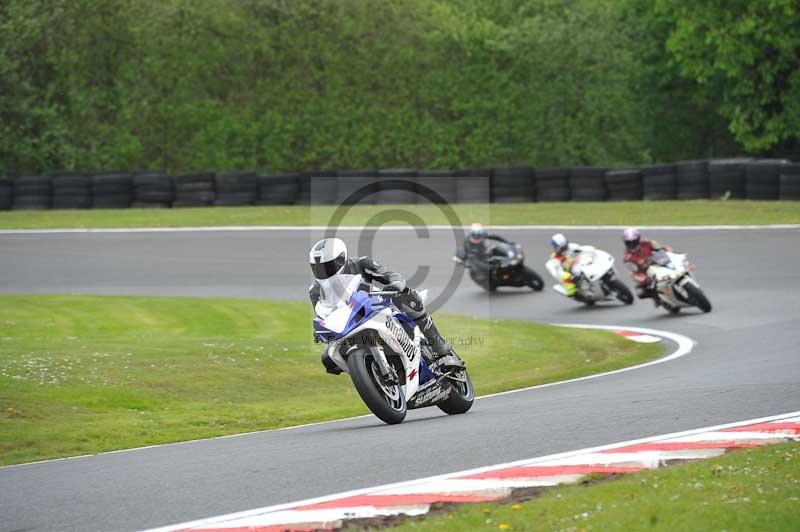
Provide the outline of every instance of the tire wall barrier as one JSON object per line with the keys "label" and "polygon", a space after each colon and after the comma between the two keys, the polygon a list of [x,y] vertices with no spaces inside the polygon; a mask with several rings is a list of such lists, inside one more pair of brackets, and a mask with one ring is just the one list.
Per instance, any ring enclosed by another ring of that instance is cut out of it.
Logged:
{"label": "tire wall barrier", "polygon": [[[410,168],[333,170],[280,174],[259,174],[253,171],[193,172],[171,175],[154,172],[106,172],[92,175],[73,172],[54,172],[44,176],[0,177],[0,210],[159,208],[268,205],[327,205],[357,202],[361,204],[411,204],[427,202],[428,191],[435,191],[434,201],[453,203],[488,203],[713,199],[800,200],[800,164],[781,159],[735,158],[731,159],[697,160],[619,169],[597,167],[535,168],[529,166],[459,169],[414,169]],[[352,195],[367,186],[369,193],[357,199]]]}

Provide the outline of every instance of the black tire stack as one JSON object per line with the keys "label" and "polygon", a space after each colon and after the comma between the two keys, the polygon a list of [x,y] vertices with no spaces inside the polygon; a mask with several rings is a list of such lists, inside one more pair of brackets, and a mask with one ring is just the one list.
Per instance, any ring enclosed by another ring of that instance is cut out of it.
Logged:
{"label": "black tire stack", "polygon": [[608,201],[632,201],[641,200],[643,196],[642,179],[642,173],[638,168],[627,169],[611,170],[606,172],[604,177],[607,191],[607,197]]}
{"label": "black tire stack", "polygon": [[499,203],[532,202],[535,198],[535,186],[534,169],[529,166],[519,166],[515,167],[493,168],[492,197],[493,202]]}
{"label": "black tire stack", "polygon": [[790,162],[782,159],[762,159],[747,163],[745,170],[745,187],[747,199],[758,200],[775,200],[779,198],[780,194],[780,172],[782,167]]}
{"label": "black tire stack", "polygon": [[75,173],[63,172],[51,174],[52,194],[52,209],[86,209],[92,206],[92,195],[91,182],[88,176]]}
{"label": "black tire stack", "polygon": [[709,176],[709,198],[714,199],[728,198],[737,199],[742,199],[746,197],[745,178],[745,166],[752,159],[742,158],[736,159],[725,159],[713,160],[709,162],[708,172]]}
{"label": "black tire stack", "polygon": [[215,172],[192,172],[175,175],[173,178],[175,186],[175,200],[172,205],[174,207],[202,207],[212,205],[215,199]]}
{"label": "black tire stack", "polygon": [[569,178],[570,172],[568,168],[550,168],[536,171],[536,195],[537,201],[544,202],[564,202],[571,200],[571,193],[569,185]]}
{"label": "black tire stack", "polygon": [[214,204],[216,206],[243,206],[252,205],[256,202],[258,195],[258,184],[255,172],[239,171],[217,173],[215,177],[215,184],[216,186]]}
{"label": "black tire stack", "polygon": [[40,210],[49,209],[51,205],[51,179],[47,176],[22,176],[13,180],[13,197],[12,208],[16,210],[22,209],[33,210]]}
{"label": "black tire stack", "polygon": [[437,194],[442,199],[434,198],[436,203],[454,203],[456,200],[456,184],[453,170],[447,169],[423,169],[418,170],[417,185],[418,189],[422,195],[426,195],[426,189],[429,189]]}
{"label": "black tire stack", "polygon": [[571,192],[571,197],[572,201],[604,201],[606,198],[605,180],[604,179],[607,168],[591,167],[574,167],[570,169],[569,185]]}
{"label": "black tire stack", "polygon": [[127,208],[130,206],[132,198],[132,179],[130,174],[124,173],[113,173],[109,174],[100,174],[92,176],[91,180],[92,196],[92,208],[97,209],[112,209]]}
{"label": "black tire stack", "polygon": [[[378,176],[380,181],[379,192],[376,194],[375,203],[380,204],[417,204],[417,178],[418,174],[416,169],[402,168],[379,169]],[[398,189],[398,186],[390,184],[391,181],[399,181],[405,186],[409,189]]]}
{"label": "black tire stack", "polygon": [[299,180],[299,194],[298,203],[305,205],[333,205],[337,196],[337,171],[329,169],[321,169],[302,176]]}
{"label": "black tire stack", "polygon": [[257,175],[258,193],[256,205],[292,205],[297,202],[299,187],[298,180],[300,176],[296,174],[282,174],[278,175]]}
{"label": "black tire stack", "polygon": [[[377,193],[379,189],[379,170],[375,168],[370,169],[362,169],[344,170],[338,172],[338,180],[337,199],[336,201],[337,205],[358,203],[362,205],[367,204],[375,204],[377,197]],[[368,194],[358,199],[351,196],[358,191],[362,191],[362,194]]]}
{"label": "black tire stack", "polygon": [[154,173],[141,173],[137,174],[132,177],[133,196],[131,207],[136,208],[170,208],[175,198],[174,187],[172,178],[166,174],[153,172]]}
{"label": "black tire stack", "polygon": [[780,185],[780,200],[800,200],[800,163],[791,163],[781,166],[779,175]]}
{"label": "black tire stack", "polygon": [[704,160],[693,160],[689,161],[683,161],[676,164],[676,195],[677,199],[708,199],[709,195],[708,166],[708,161]]}
{"label": "black tire stack", "polygon": [[7,210],[11,209],[12,204],[13,200],[13,186],[12,182],[8,179],[4,177],[0,177],[0,210]]}
{"label": "black tire stack", "polygon": [[652,165],[641,168],[642,178],[642,187],[643,199],[648,200],[671,200],[675,199],[677,194],[676,173],[676,169],[674,165],[664,164]]}
{"label": "black tire stack", "polygon": [[492,168],[473,168],[454,171],[456,194],[456,201],[459,203],[489,203],[491,198],[491,192]]}

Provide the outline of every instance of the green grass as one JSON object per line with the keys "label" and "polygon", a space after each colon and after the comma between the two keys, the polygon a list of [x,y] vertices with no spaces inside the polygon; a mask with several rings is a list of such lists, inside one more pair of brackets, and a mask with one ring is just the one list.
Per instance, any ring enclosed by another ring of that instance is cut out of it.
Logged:
{"label": "green grass", "polygon": [[760,530],[783,531],[797,530],[800,521],[800,444],[787,443],[731,453],[714,459],[695,462],[624,476],[614,480],[548,489],[538,498],[518,504],[489,504],[465,505],[424,518],[407,521],[399,527],[388,529],[393,532],[410,531],[532,531],[536,530],[609,531],[649,530],[670,532],[720,530],[737,531]]}
{"label": "green grass", "polygon": [[[367,413],[347,375],[333,376],[325,374],[319,360],[320,347],[311,341],[311,308],[309,304],[229,299],[34,295],[26,296],[0,296],[0,465],[294,425]],[[614,369],[654,358],[662,352],[661,346],[642,346],[606,332],[558,328],[524,322],[502,322],[451,315],[438,316],[439,328],[449,337],[484,341],[456,347],[469,364],[478,395]]]}
{"label": "green grass", "polygon": [[[692,201],[569,203],[537,203],[500,205],[472,204],[452,205],[458,221],[464,225],[478,220],[488,224],[501,225],[714,225],[800,223],[800,202],[780,201],[723,201],[699,200]],[[332,206],[286,206],[282,207],[228,207],[152,210],[147,209],[44,211],[0,211],[0,229],[37,228],[102,228],[283,225],[328,225],[336,208]],[[408,206],[356,206],[343,218],[342,225],[380,225],[385,218],[373,217],[394,209],[413,212],[426,224],[450,224],[449,220],[437,206],[428,204]]]}

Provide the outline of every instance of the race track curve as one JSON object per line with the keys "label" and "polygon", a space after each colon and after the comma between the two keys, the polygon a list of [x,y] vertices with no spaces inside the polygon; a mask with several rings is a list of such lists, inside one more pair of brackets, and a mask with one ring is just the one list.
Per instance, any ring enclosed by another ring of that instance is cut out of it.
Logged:
{"label": "race track curve", "polygon": [[[487,295],[465,277],[443,310],[474,315],[565,323],[628,325],[673,331],[694,338],[699,343],[690,355],[665,363],[606,377],[478,400],[468,415],[445,417],[436,408],[413,411],[403,425],[387,427],[372,416],[298,428],[28,465],[0,468],[0,531],[41,530],[136,530],[359,488],[664,433],[800,410],[800,272],[795,265],[800,257],[800,233],[797,229],[655,230],[646,233],[690,255],[698,264],[698,277],[715,307],[710,315],[691,311],[671,317],[648,302],[627,307],[611,304],[586,309],[550,291],[534,294],[524,291]],[[305,265],[308,249],[320,232],[282,231],[36,234],[0,234],[0,292],[185,295],[304,299],[310,278]],[[389,266],[410,276],[421,263],[432,267],[425,284],[434,295],[444,287],[452,271],[453,232],[435,229],[428,238],[419,238],[411,231],[378,231],[373,254]],[[531,265],[542,274],[551,230],[523,229],[501,232],[526,247]],[[592,243],[621,257],[620,230],[566,230],[567,236],[581,243]],[[342,233],[353,249],[360,233]]]}

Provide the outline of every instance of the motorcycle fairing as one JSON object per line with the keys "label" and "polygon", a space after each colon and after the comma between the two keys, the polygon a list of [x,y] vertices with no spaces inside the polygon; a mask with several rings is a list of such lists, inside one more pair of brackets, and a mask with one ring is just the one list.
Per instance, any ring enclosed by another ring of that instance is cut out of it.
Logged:
{"label": "motorcycle fairing", "polygon": [[319,317],[313,319],[314,330],[324,341],[337,340],[346,336],[357,326],[373,313],[372,302],[368,294],[364,291],[359,290],[352,294],[347,304],[339,307],[330,312],[324,319]]}
{"label": "motorcycle fairing", "polygon": [[667,259],[660,264],[653,264],[648,267],[647,276],[655,280],[659,299],[674,307],[680,307],[691,306],[688,293],[685,289],[685,285],[691,283],[699,288],[699,285],[690,273],[687,255],[673,252],[666,252],[662,255]]}
{"label": "motorcycle fairing", "polygon": [[441,402],[447,399],[452,391],[452,388],[449,383],[443,383],[433,378],[420,387],[414,397],[407,401],[407,409],[413,409],[424,408]]}
{"label": "motorcycle fairing", "polygon": [[[318,317],[313,320],[315,333],[322,341],[328,343],[327,354],[344,372],[350,371],[345,360],[340,351],[341,342],[350,338],[358,338],[359,332],[367,340],[373,338],[376,332],[382,342],[384,347],[398,356],[402,363],[405,374],[405,382],[402,386],[407,402],[418,391],[422,373],[428,378],[432,377],[428,368],[422,369],[421,341],[422,335],[419,327],[414,324],[414,333],[413,338],[408,335],[398,320],[414,323],[409,317],[395,309],[387,298],[371,298],[365,291],[355,291],[346,305],[339,306],[323,319]],[[347,355],[362,346],[357,341],[347,349]]]}

